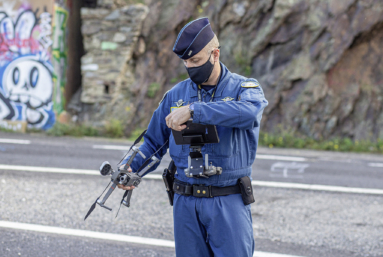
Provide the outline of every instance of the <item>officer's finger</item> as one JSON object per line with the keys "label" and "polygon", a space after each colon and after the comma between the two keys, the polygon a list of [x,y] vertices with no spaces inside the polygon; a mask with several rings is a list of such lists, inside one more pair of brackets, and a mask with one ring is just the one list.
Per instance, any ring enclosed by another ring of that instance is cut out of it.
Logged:
{"label": "officer's finger", "polygon": [[173,117],[170,117],[167,123],[167,124],[169,128],[173,128],[174,126],[174,121]]}
{"label": "officer's finger", "polygon": [[125,190],[131,190],[135,188],[134,186],[125,186],[120,184],[116,186],[118,186],[118,188]]}
{"label": "officer's finger", "polygon": [[181,131],[186,128],[186,125],[179,125],[181,126],[177,125],[179,126],[175,126],[173,129],[177,131]]}
{"label": "officer's finger", "polygon": [[168,124],[168,122],[172,116],[172,113],[169,113],[171,114],[167,115],[165,119],[167,124]]}
{"label": "officer's finger", "polygon": [[166,119],[166,124],[170,129],[171,127],[170,116],[167,116]]}

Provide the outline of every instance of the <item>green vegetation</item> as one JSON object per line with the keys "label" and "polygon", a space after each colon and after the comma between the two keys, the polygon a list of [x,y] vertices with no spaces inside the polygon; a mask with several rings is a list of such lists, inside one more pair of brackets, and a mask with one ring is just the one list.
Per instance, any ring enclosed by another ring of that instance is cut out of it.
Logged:
{"label": "green vegetation", "polygon": [[3,132],[15,132],[16,133],[14,130],[5,128],[0,126],[0,131]]}
{"label": "green vegetation", "polygon": [[[45,133],[52,136],[69,136],[80,137],[84,136],[95,137],[121,138],[125,137],[124,136],[124,126],[119,120],[113,119],[107,123],[104,128],[95,128],[90,126],[84,125],[64,124],[57,122],[55,124],[52,128],[44,132],[40,130],[39,131],[35,130],[33,132]],[[132,141],[136,140],[137,137],[142,133],[144,129],[139,128],[134,130],[131,135],[128,139]]]}
{"label": "green vegetation", "polygon": [[130,5],[133,4],[144,4],[144,0],[125,0],[126,4]]}
{"label": "green vegetation", "polygon": [[174,84],[187,79],[189,77],[187,73],[183,73],[183,74],[178,75],[178,77],[172,78],[170,81],[170,83]]}
{"label": "green vegetation", "polygon": [[[138,128],[133,131],[128,139],[131,141],[135,141],[141,134],[141,133],[146,129]],[[145,140],[142,138],[141,142],[142,142]]]}
{"label": "green vegetation", "polygon": [[239,66],[244,75],[248,77],[249,76],[251,75],[252,69],[249,63],[250,61],[243,56],[241,52],[234,54],[234,58],[236,62]]}
{"label": "green vegetation", "polygon": [[123,126],[120,121],[116,119],[112,119],[111,121],[106,124],[105,129],[105,136],[115,138],[120,138],[124,136]]}
{"label": "green vegetation", "polygon": [[353,152],[358,152],[383,153],[383,140],[379,139],[376,141],[370,141],[366,140],[362,141],[354,141],[349,138],[335,138],[331,140],[316,140],[312,138],[302,136],[298,136],[294,134],[285,132],[272,134],[261,132],[259,138],[259,145],[266,146],[270,148],[276,147],[285,148],[299,148],[303,149],[326,150],[332,151]]}
{"label": "green vegetation", "polygon": [[[271,148],[291,148],[306,149],[321,150],[345,152],[355,152],[378,153],[383,154],[383,139],[379,139],[375,141],[364,140],[362,141],[354,141],[349,138],[335,138],[328,140],[316,140],[312,138],[288,132],[270,133],[260,132],[259,139],[259,145]],[[82,136],[97,137],[124,138],[124,126],[119,120],[113,119],[106,124],[104,128],[96,128],[86,125],[64,124],[57,122],[55,124],[52,128],[44,132],[34,129],[28,129],[27,131],[31,133],[45,133],[52,136],[69,136],[82,137]],[[138,128],[133,131],[128,139],[134,141],[142,133],[144,129]],[[0,131],[7,132],[18,133],[11,130],[0,127]]]}
{"label": "green vegetation", "polygon": [[154,98],[159,89],[160,89],[161,85],[158,83],[155,82],[150,84],[147,92],[147,96],[150,98]]}
{"label": "green vegetation", "polygon": [[90,126],[82,125],[67,124],[63,124],[58,122],[56,122],[54,126],[50,129],[46,131],[46,134],[53,136],[66,136],[66,135],[78,137],[85,136],[89,136],[93,137],[101,135],[100,131]]}

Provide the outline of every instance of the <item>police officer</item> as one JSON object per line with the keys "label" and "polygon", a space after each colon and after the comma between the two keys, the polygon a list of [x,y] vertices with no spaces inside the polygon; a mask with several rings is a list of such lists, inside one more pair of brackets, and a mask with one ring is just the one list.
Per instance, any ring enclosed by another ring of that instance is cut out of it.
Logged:
{"label": "police officer", "polygon": [[[180,32],[174,45],[173,51],[182,59],[190,78],[179,83],[166,93],[152,117],[140,149],[146,156],[150,156],[168,140],[168,144],[159,151],[155,156],[161,159],[169,147],[171,157],[177,169],[173,210],[174,220],[174,232],[177,257],[192,256],[198,257],[211,256],[252,256],[254,251],[254,243],[250,205],[245,205],[240,193],[237,189],[238,179],[251,176],[252,166],[256,154],[260,124],[263,110],[268,104],[260,85],[255,79],[247,78],[231,72],[219,61],[220,53],[218,40],[211,28],[208,18],[201,18],[186,24]],[[191,118],[195,123],[216,125],[217,130],[220,140],[218,144],[208,144],[202,147],[203,156],[207,153],[213,165],[222,168],[222,174],[203,178],[187,177],[183,171],[188,167],[189,146],[175,144],[171,129],[178,131],[185,129],[186,125],[181,125]],[[206,193],[207,197],[195,196],[196,192],[186,192],[186,187],[193,188],[193,186],[205,185],[206,190],[215,189]],[[133,172],[139,168],[144,161],[138,154],[131,165]],[[121,189],[130,190],[135,187],[125,187],[119,185]],[[157,165],[149,171],[155,170]]]}

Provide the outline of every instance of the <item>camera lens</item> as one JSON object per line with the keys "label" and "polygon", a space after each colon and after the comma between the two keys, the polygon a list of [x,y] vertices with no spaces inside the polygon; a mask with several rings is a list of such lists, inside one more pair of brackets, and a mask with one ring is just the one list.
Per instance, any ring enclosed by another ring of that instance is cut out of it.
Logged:
{"label": "camera lens", "polygon": [[112,168],[109,162],[105,161],[100,167],[100,171],[101,175],[105,176],[108,175],[112,173]]}

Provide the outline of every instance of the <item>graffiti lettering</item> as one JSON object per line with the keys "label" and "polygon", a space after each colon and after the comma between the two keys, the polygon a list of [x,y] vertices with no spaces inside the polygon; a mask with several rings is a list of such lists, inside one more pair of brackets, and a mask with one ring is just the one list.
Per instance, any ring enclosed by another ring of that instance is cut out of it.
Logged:
{"label": "graffiti lettering", "polygon": [[40,26],[40,30],[41,29],[39,37],[39,41],[41,45],[42,45],[44,49],[48,49],[52,44],[52,41],[51,36],[52,32],[51,21],[52,21],[51,16],[52,15],[47,12],[45,12],[40,15],[41,22]]}
{"label": "graffiti lettering", "polygon": [[66,60],[67,56],[66,50],[65,39],[66,23],[68,16],[68,11],[56,4],[55,7],[55,14],[53,34],[54,39],[53,42],[53,57],[52,61],[54,68],[55,72],[54,79],[54,90],[53,95],[54,105],[54,109],[58,114],[62,112],[64,108],[64,103],[63,92],[65,85]]}

